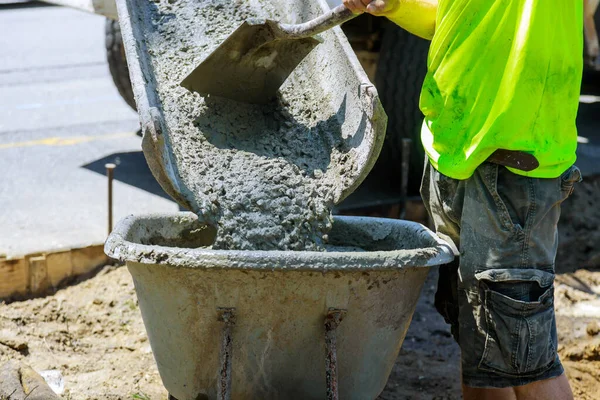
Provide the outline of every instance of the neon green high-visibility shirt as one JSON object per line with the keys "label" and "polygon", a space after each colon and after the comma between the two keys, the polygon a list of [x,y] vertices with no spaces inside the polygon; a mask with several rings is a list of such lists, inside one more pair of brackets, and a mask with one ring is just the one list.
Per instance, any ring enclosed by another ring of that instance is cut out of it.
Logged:
{"label": "neon green high-visibility shirt", "polygon": [[542,178],[556,178],[576,161],[577,132],[575,124],[582,72],[583,36],[583,17],[582,0],[439,0],[435,31],[428,58],[428,71],[421,94],[420,107],[425,116],[421,134],[422,142],[433,166],[443,174],[456,179],[465,179],[497,149],[519,150],[531,153],[538,159],[540,166],[531,172],[510,169],[517,174]]}

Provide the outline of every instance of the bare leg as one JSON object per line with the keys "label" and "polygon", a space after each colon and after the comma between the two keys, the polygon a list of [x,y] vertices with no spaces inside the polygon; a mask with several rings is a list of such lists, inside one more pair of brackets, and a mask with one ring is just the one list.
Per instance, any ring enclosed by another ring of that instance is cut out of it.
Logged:
{"label": "bare leg", "polygon": [[504,388],[500,389],[492,388],[473,388],[463,385],[463,396],[464,400],[517,400],[514,389],[512,388]]}
{"label": "bare leg", "polygon": [[517,400],[534,400],[538,399],[559,400],[573,400],[573,395],[567,378],[565,374],[561,375],[561,376],[551,379],[535,382],[527,385],[516,387],[514,388],[517,395]]}
{"label": "bare leg", "polygon": [[558,377],[550,379],[512,388],[497,389],[481,388],[473,388],[463,385],[463,394],[464,400],[538,400],[542,399],[547,400],[573,400],[573,395],[568,380],[564,374]]}

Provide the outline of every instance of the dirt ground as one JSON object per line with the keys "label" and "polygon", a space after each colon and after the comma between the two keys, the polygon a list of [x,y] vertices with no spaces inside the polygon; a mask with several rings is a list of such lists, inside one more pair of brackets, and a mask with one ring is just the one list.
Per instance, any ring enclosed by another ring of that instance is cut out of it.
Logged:
{"label": "dirt ground", "polygon": [[[38,371],[53,369],[60,370],[65,380],[64,399],[83,400],[141,399],[164,400],[167,394],[161,383],[141,319],[131,278],[125,267],[106,267],[93,278],[58,291],[55,295],[11,304],[0,304],[0,365],[8,360],[23,360]],[[598,399],[600,391],[600,261],[599,234],[600,210],[592,205],[591,200],[600,198],[600,179],[591,179],[578,187],[574,195],[565,205],[560,229],[561,245],[557,262],[556,307],[560,343],[559,350],[577,399],[586,400]],[[405,341],[386,388],[379,398],[388,400],[409,399],[460,399],[459,350],[451,337],[448,327],[432,307],[437,271],[433,269],[425,285]]]}

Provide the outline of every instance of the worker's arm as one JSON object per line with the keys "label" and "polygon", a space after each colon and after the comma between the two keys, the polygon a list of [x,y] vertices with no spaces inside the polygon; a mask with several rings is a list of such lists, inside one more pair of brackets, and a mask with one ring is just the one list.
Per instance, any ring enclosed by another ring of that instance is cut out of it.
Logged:
{"label": "worker's arm", "polygon": [[438,0],[343,0],[344,5],[349,9],[356,13],[361,13],[366,12],[378,16],[385,16],[393,22],[410,32],[425,39],[431,39],[435,31],[435,25]]}

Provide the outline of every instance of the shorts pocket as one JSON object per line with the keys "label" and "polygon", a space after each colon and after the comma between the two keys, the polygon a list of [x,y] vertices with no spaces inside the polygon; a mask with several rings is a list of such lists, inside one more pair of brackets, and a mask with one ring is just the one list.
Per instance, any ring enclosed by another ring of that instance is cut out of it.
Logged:
{"label": "shorts pocket", "polygon": [[563,200],[569,197],[573,192],[575,183],[582,182],[582,177],[581,172],[577,166],[573,165],[566,171],[562,174],[560,178],[561,190],[563,196]]}
{"label": "shorts pocket", "polygon": [[504,228],[514,234],[519,234],[523,232],[526,222],[528,212],[531,207],[531,183],[528,178],[517,175],[502,167],[496,164],[487,164],[488,168],[486,172],[487,176],[487,188],[493,200],[496,207],[496,214]]}
{"label": "shorts pocket", "polygon": [[484,326],[486,337],[484,350],[479,368],[513,376],[521,376],[536,375],[550,367],[554,363],[556,356],[557,339],[553,303],[553,286],[554,274],[534,269],[494,269],[477,273],[475,277],[479,281],[483,300]]}

